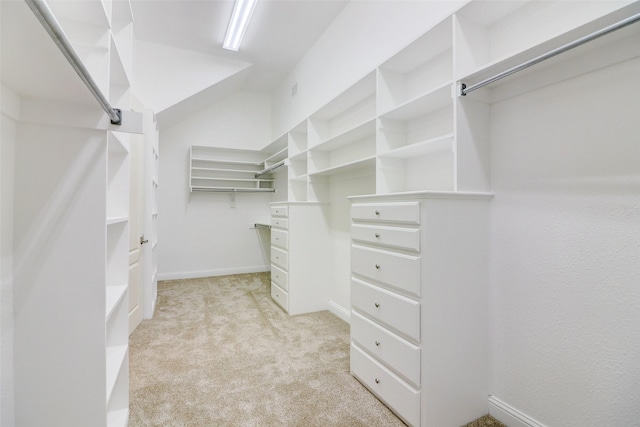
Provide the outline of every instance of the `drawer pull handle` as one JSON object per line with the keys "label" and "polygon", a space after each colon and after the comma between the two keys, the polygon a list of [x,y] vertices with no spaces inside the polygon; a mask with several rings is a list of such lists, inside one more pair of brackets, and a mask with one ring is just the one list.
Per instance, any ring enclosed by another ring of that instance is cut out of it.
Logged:
{"label": "drawer pull handle", "polygon": [[374,379],[376,380],[374,380],[376,384],[379,384],[380,382],[381,381],[377,378]]}
{"label": "drawer pull handle", "polygon": [[375,237],[378,238],[380,237],[380,234],[379,233],[375,233]]}
{"label": "drawer pull handle", "polygon": [[379,346],[380,344],[380,342],[376,340],[375,343],[376,346]]}
{"label": "drawer pull handle", "polygon": [[375,268],[378,269],[380,269],[380,265],[379,264],[375,264]]}
{"label": "drawer pull handle", "polygon": [[374,305],[377,309],[378,308],[380,307],[380,304],[377,302],[375,302]]}
{"label": "drawer pull handle", "polygon": [[380,211],[379,210],[375,210],[375,215],[379,216],[380,215]]}

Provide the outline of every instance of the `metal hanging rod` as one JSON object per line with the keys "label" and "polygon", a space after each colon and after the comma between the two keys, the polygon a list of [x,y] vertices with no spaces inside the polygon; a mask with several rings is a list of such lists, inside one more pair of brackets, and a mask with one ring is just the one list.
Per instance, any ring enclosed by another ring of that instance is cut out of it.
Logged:
{"label": "metal hanging rod", "polygon": [[229,193],[252,192],[275,192],[275,188],[218,188],[196,187],[191,188],[191,192],[214,192]]}
{"label": "metal hanging rod", "polygon": [[462,82],[460,95],[464,96],[473,91],[537,64],[567,51],[605,35],[625,27],[634,23],[640,21],[640,14],[636,14],[616,23],[564,45],[530,60],[502,72],[468,87]]}
{"label": "metal hanging rod", "polygon": [[25,0],[29,7],[79,76],[97,100],[108,115],[113,125],[122,125],[122,114],[121,110],[113,108],[107,99],[103,94],[76,52],[60,25],[48,6],[44,0]]}
{"label": "metal hanging rod", "polygon": [[259,178],[259,177],[268,173],[286,164],[286,160],[283,160],[255,174],[255,178]]}

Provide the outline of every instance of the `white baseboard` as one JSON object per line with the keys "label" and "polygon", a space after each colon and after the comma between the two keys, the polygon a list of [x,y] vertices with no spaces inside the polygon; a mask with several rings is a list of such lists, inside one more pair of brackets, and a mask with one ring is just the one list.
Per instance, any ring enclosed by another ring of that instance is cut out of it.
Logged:
{"label": "white baseboard", "polygon": [[270,265],[263,265],[261,266],[255,266],[236,268],[222,269],[195,271],[178,272],[168,273],[157,273],[158,281],[175,280],[198,278],[221,276],[228,275],[253,273],[266,272],[270,272]]}
{"label": "white baseboard", "polygon": [[489,414],[496,419],[509,427],[545,427],[544,425],[535,420],[504,402],[494,396],[490,396],[488,402],[489,410]]}
{"label": "white baseboard", "polygon": [[350,310],[347,309],[343,307],[335,302],[331,300],[330,299],[328,303],[329,307],[329,310],[335,315],[343,320],[348,323],[350,323]]}

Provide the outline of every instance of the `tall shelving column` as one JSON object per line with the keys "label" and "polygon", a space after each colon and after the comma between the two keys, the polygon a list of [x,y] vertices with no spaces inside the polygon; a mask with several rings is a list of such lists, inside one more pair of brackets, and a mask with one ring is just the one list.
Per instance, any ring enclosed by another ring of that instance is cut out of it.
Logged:
{"label": "tall shelving column", "polygon": [[377,103],[379,113],[377,135],[377,192],[381,194],[397,192],[423,190],[454,191],[456,187],[454,118],[452,88],[453,82],[453,58],[451,18],[447,18],[424,35],[387,61],[378,68]]}
{"label": "tall shelving column", "polygon": [[128,418],[128,274],[129,205],[129,135],[116,132],[109,132],[108,141],[107,169],[108,173],[107,186],[106,251],[106,272],[105,276],[106,288],[106,334],[105,341],[107,426],[126,426]]}
{"label": "tall shelving column", "polygon": [[307,201],[308,163],[308,144],[307,123],[306,120],[287,133],[288,158],[289,162],[288,169],[288,201]]}
{"label": "tall shelving column", "polygon": [[311,201],[328,202],[332,177],[363,170],[374,171],[376,150],[375,133],[376,107],[376,73],[372,71],[308,118],[308,200]]}
{"label": "tall shelving column", "polygon": [[[129,149],[131,142],[131,135],[109,130],[107,165],[108,174],[107,189],[107,237],[106,293],[108,302],[114,302],[113,306],[107,306],[106,327],[106,391],[107,427],[123,427],[128,424],[129,404],[129,378],[128,355],[129,317],[128,279],[129,275],[129,211],[130,169]],[[114,107],[126,110],[131,109],[131,93],[133,38],[133,16],[129,0],[111,2],[109,66],[109,100]]]}

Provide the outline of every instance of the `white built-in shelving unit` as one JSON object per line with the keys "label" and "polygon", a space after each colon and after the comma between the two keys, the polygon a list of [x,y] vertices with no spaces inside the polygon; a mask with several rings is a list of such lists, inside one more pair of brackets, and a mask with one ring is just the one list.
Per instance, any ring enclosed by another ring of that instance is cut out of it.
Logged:
{"label": "white built-in shelving unit", "polygon": [[[571,2],[556,1],[544,2],[533,1],[501,2],[473,0],[438,24],[348,88],[274,142],[286,142],[288,149],[288,193],[290,201],[329,201],[328,189],[333,177],[357,171],[368,171],[376,180],[376,193],[383,194],[411,191],[490,191],[490,135],[488,127],[491,103],[571,77],[602,65],[602,61],[619,61],[637,54],[633,35],[637,33],[637,25],[607,36],[557,58],[538,65],[466,96],[459,96],[462,83],[468,86],[637,13],[637,1],[624,7],[624,3],[594,2],[577,7]],[[617,45],[616,49],[602,48],[613,43]]]}
{"label": "white built-in shelving unit", "polygon": [[[72,93],[59,99],[33,93],[18,125],[24,130],[16,144],[31,156],[17,155],[16,171],[30,174],[28,179],[16,179],[16,186],[24,196],[15,205],[20,214],[24,208],[25,229],[36,227],[40,232],[29,237],[33,245],[45,249],[21,254],[33,272],[17,275],[28,294],[18,293],[19,306],[15,328],[16,390],[16,417],[24,425],[70,425],[121,427],[128,426],[129,402],[128,334],[129,214],[129,148],[132,133],[142,133],[142,114],[131,112],[131,95],[133,36],[133,17],[130,2],[126,0],[95,0],[76,2],[49,0],[47,4],[100,91],[114,107],[126,113],[122,126],[111,125],[98,104],[76,104]],[[49,38],[35,37],[24,42],[26,48],[46,51],[44,58],[63,55]],[[45,34],[34,15],[28,20],[32,33]],[[30,213],[42,203],[42,212],[48,212],[49,219],[35,218]],[[69,66],[65,80],[78,78]],[[61,200],[56,206],[46,205],[48,199]],[[32,63],[31,67],[48,67],[46,63]],[[52,73],[47,76],[55,86],[56,74]],[[24,79],[30,79],[29,70],[25,70]],[[17,239],[25,237],[19,231]]]}
{"label": "white built-in shelving unit", "polygon": [[[288,146],[288,201],[272,203],[272,210],[287,212],[287,227],[273,238],[276,276],[272,275],[272,298],[286,310],[292,310],[291,295],[305,285],[320,288],[331,282],[351,290],[351,315],[331,306],[330,300],[325,307],[344,318],[356,318],[351,372],[410,426],[461,425],[486,413],[488,388],[487,378],[489,317],[488,231],[488,208],[491,197],[491,104],[640,55],[640,24],[634,24],[464,95],[462,90],[639,13],[640,2],[493,1],[473,0],[439,23],[273,142]],[[292,243],[310,229],[322,230],[332,241],[324,243],[330,250],[314,254],[314,260],[335,272],[329,281],[307,277],[302,284],[293,274],[283,275],[304,268],[305,259],[288,255],[285,267],[278,263],[282,242]],[[411,321],[409,310],[398,309],[393,319],[378,311],[382,301],[402,302],[418,313]],[[345,191],[351,191],[351,240],[343,238],[348,217],[342,198]],[[437,325],[443,322],[458,329],[454,338],[445,335]],[[450,313],[461,308],[466,317],[447,320],[447,314],[434,314],[446,309]],[[301,206],[317,211],[317,216],[297,214]],[[452,295],[476,295],[461,305]],[[468,372],[459,383],[457,377],[474,365],[476,373]],[[404,211],[416,213],[408,222]],[[413,283],[416,287],[409,293],[405,287]],[[391,343],[383,349],[378,342]],[[473,245],[466,240],[474,234]],[[413,272],[418,280],[407,278]]]}
{"label": "white built-in shelving unit", "polygon": [[191,192],[274,192],[274,179],[268,170],[281,162],[285,162],[287,155],[286,147],[266,157],[264,151],[259,151],[236,149],[226,149],[204,146],[191,146],[190,151],[189,183]]}

